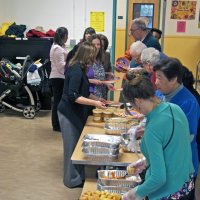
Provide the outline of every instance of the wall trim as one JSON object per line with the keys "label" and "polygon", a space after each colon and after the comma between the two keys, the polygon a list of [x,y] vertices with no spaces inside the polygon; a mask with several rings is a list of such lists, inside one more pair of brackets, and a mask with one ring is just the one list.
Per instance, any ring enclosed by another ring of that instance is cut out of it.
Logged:
{"label": "wall trim", "polygon": [[192,36],[188,35],[184,36],[176,35],[165,35],[164,38],[182,38],[180,39],[184,38],[195,39],[200,39],[200,36]]}

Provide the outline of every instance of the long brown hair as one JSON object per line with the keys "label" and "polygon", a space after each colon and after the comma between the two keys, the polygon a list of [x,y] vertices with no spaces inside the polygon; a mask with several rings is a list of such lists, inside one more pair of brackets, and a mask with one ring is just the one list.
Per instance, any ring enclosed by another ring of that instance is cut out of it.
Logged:
{"label": "long brown hair", "polygon": [[73,58],[71,60],[69,64],[69,68],[70,67],[75,64],[75,63],[80,62],[81,66],[84,70],[85,71],[88,67],[88,65],[90,65],[94,63],[95,62],[96,54],[97,49],[96,48],[92,43],[85,41],[87,42],[83,42],[79,47]]}
{"label": "long brown hair", "polygon": [[93,40],[98,39],[100,42],[100,48],[98,53],[96,57],[96,59],[101,65],[103,62],[103,55],[102,42],[100,37],[99,34],[92,34],[89,39],[89,42],[93,43],[92,42]]}

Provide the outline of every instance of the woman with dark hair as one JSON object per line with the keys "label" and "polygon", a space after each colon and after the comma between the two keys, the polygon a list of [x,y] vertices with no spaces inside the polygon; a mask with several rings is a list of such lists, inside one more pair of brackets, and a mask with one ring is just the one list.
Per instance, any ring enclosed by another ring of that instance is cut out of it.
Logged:
{"label": "woman with dark hair", "polygon": [[92,64],[95,60],[96,56],[96,49],[94,45],[88,42],[83,42],[80,46],[74,57],[72,59],[69,64],[69,68],[65,76],[64,88],[62,97],[58,107],[58,115],[62,134],[63,138],[64,150],[64,183],[67,187],[71,188],[81,186],[84,179],[84,167],[81,165],[73,165],[71,159],[72,154],[81,134],[86,122],[88,116],[89,110],[89,106],[93,106],[99,108],[105,108],[105,105],[96,97],[89,92],[89,82],[86,73],[88,69],[88,66]]}
{"label": "woman with dark hair", "polygon": [[[200,95],[197,90],[193,87],[195,80],[194,82],[194,77],[192,73],[187,67],[183,66],[182,67],[182,81],[184,86],[193,94],[197,101],[200,107]],[[200,162],[200,119],[199,119],[197,131],[197,135],[196,138],[198,150],[198,157]]]}
{"label": "woman with dark hair", "polygon": [[89,68],[87,75],[89,79],[90,85],[90,92],[99,98],[107,99],[107,88],[113,90],[113,85],[109,84],[105,84],[103,81],[105,80],[105,71],[103,65],[103,52],[101,40],[99,35],[97,34],[93,34],[88,41],[95,45],[96,49],[97,47],[97,52],[95,61]]}
{"label": "woman with dark hair", "polygon": [[60,127],[57,114],[57,108],[58,104],[60,101],[62,94],[64,82],[64,72],[66,63],[67,53],[65,46],[65,44],[68,38],[68,32],[67,28],[63,27],[59,27],[56,31],[54,38],[54,42],[51,48],[50,52],[51,70],[50,77],[53,93],[53,98],[52,117],[52,126],[54,131],[60,131]]}
{"label": "woman with dark hair", "polygon": [[197,91],[197,90],[194,89],[194,84],[195,82],[194,77],[192,73],[187,67],[183,66],[182,67],[182,81],[184,86],[194,95],[197,100],[200,106],[200,95]]}
{"label": "woman with dark hair", "polygon": [[159,200],[182,199],[189,199],[190,195],[194,188],[193,177],[192,177],[194,170],[192,163],[192,154],[190,144],[190,138],[188,122],[182,110],[177,105],[160,101],[155,95],[154,88],[149,78],[139,74],[133,74],[127,77],[128,79],[123,88],[124,97],[128,100],[137,111],[145,115],[147,119],[143,136],[141,140],[140,148],[142,153],[145,157],[130,165],[129,167],[134,167],[136,172],[139,173],[146,168],[146,173],[144,182],[123,195],[123,200],[141,200],[147,196],[150,200],[154,200],[161,199]]}
{"label": "woman with dark hair", "polygon": [[85,29],[82,40],[80,41],[82,42],[89,41],[89,39],[92,34],[96,34],[95,30],[93,29],[95,28],[89,27]]}
{"label": "woman with dark hair", "polygon": [[110,52],[107,51],[107,50],[109,43],[108,39],[105,35],[101,34],[99,34],[101,40],[103,53],[103,65],[105,72],[112,72],[112,70],[110,58]]}
{"label": "woman with dark hair", "polygon": [[[195,170],[194,175],[194,182],[195,182],[198,174],[199,168],[198,150],[196,141],[197,135],[198,125],[200,117],[200,110],[199,105],[196,99],[192,93],[183,85],[182,78],[183,73],[182,72],[182,63],[176,58],[168,58],[167,60],[163,60],[158,63],[154,66],[154,70],[156,73],[156,85],[158,90],[157,93],[158,97],[163,95],[165,101],[168,102],[173,103],[177,105],[182,109],[186,116],[188,120],[190,132],[190,134],[192,154],[193,165]],[[195,199],[195,194],[193,191],[193,198],[190,199]]]}
{"label": "woman with dark hair", "polygon": [[67,60],[66,59],[67,64],[68,64],[75,54],[78,49],[79,45],[84,42],[89,40],[89,39],[91,35],[96,33],[94,29],[95,28],[89,27],[87,28],[86,28],[84,32],[83,37],[79,43],[73,47],[73,49],[68,53]]}

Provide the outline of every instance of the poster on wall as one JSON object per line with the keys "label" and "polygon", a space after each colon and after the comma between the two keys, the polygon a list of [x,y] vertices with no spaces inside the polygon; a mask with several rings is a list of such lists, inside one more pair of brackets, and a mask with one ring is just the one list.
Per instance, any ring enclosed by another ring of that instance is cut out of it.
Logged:
{"label": "poster on wall", "polygon": [[90,12],[90,26],[94,28],[96,32],[104,32],[104,12]]}
{"label": "poster on wall", "polygon": [[193,20],[195,19],[196,9],[197,2],[195,1],[180,1],[174,0],[172,1],[171,10],[171,19],[176,19],[189,20]]}
{"label": "poster on wall", "polygon": [[186,32],[186,21],[177,21],[177,32],[180,32],[178,33],[182,32],[181,33]]}

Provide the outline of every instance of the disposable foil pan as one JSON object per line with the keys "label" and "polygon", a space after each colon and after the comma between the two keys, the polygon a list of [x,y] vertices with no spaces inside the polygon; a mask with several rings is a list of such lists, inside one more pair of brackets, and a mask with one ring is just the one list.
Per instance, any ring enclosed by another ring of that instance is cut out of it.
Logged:
{"label": "disposable foil pan", "polygon": [[129,187],[133,188],[141,182],[141,180],[139,176],[135,176],[129,177],[125,174],[127,174],[127,171],[123,170],[99,170],[98,173],[98,179],[99,183],[103,186],[112,186],[125,187]]}
{"label": "disposable foil pan", "polygon": [[110,162],[118,158],[119,155],[118,154],[116,155],[111,155],[97,154],[84,153],[85,157],[89,158],[87,159],[93,161],[97,161],[97,160],[102,162],[105,161],[110,161]]}
{"label": "disposable foil pan", "polygon": [[97,185],[97,190],[103,191],[111,193],[117,193],[122,195],[126,193],[127,192],[133,188],[127,187],[112,186],[102,186],[99,182]]}
{"label": "disposable foil pan", "polygon": [[123,132],[125,132],[131,127],[128,127],[128,120],[124,118],[109,118],[111,119],[106,119],[105,123],[104,128],[107,134],[119,134]]}
{"label": "disposable foil pan", "polygon": [[83,141],[82,146],[84,147],[88,146],[93,147],[104,147],[116,149],[119,148],[120,142],[121,144],[121,140],[120,136],[116,136],[102,135],[88,134],[83,137]]}
{"label": "disposable foil pan", "polygon": [[99,147],[93,147],[87,146],[89,147],[83,147],[82,150],[83,152],[88,154],[92,154],[97,155],[95,154],[104,155],[115,155],[119,154],[119,148],[115,149],[111,148]]}

